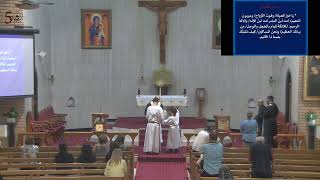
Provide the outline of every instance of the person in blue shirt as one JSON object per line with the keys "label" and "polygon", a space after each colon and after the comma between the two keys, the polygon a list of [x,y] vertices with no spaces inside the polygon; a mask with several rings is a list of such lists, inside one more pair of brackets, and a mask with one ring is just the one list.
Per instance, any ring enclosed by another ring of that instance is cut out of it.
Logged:
{"label": "person in blue shirt", "polygon": [[222,166],[223,150],[223,145],[219,142],[217,140],[217,132],[213,131],[209,133],[209,144],[204,144],[202,148],[203,148],[203,153],[197,163],[198,166],[202,167],[203,171],[202,175],[200,176],[209,177],[218,177],[219,171]]}
{"label": "person in blue shirt", "polygon": [[253,112],[249,111],[247,114],[247,118],[246,120],[242,120],[240,124],[240,130],[242,134],[242,138],[243,144],[247,147],[254,143],[256,143],[255,142],[257,135],[258,124],[257,124],[256,120],[252,119],[253,115]]}

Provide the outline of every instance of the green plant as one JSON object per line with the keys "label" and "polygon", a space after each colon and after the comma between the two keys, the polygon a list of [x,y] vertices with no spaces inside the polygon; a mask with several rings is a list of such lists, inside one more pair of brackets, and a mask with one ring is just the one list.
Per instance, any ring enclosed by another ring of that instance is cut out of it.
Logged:
{"label": "green plant", "polygon": [[2,115],[8,118],[17,118],[19,114],[16,108],[14,107],[12,107],[9,112],[5,113],[6,114]]}
{"label": "green plant", "polygon": [[305,115],[305,120],[309,121],[308,122],[312,120],[317,120],[317,118],[318,118],[316,113],[314,112],[307,112]]}

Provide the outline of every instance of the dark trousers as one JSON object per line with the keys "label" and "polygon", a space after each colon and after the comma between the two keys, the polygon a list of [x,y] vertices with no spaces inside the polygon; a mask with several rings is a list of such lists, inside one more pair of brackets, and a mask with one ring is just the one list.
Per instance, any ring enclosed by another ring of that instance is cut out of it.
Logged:
{"label": "dark trousers", "polygon": [[251,177],[254,178],[272,178],[272,174],[263,173],[255,172],[251,172]]}

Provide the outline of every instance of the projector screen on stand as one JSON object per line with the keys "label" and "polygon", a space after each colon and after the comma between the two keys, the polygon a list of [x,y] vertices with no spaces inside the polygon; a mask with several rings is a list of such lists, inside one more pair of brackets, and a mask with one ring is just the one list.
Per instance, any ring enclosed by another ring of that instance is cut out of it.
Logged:
{"label": "projector screen on stand", "polygon": [[0,97],[30,96],[34,96],[34,35],[28,35],[0,34]]}

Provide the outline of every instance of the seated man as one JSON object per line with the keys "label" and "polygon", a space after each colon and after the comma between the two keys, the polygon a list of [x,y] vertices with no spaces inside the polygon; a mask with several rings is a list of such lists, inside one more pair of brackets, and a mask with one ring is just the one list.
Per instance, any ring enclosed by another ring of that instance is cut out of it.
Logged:
{"label": "seated man", "polygon": [[251,146],[249,154],[249,162],[250,160],[252,164],[251,169],[251,176],[255,178],[272,178],[272,161],[273,159],[270,145],[264,144],[264,138],[260,136],[256,138],[256,143]]}
{"label": "seated man", "polygon": [[195,152],[201,152],[201,148],[203,144],[205,144],[209,143],[209,133],[212,132],[212,128],[209,126],[208,125],[205,129],[200,131],[196,137],[194,141],[192,146],[192,150]]}
{"label": "seated man", "polygon": [[207,177],[217,177],[219,173],[219,171],[222,166],[223,151],[223,147],[221,143],[217,141],[217,135],[215,131],[211,131],[209,135],[209,144],[204,144],[202,150],[203,148],[203,153],[197,163],[198,166],[202,166],[203,171],[202,176]]}

